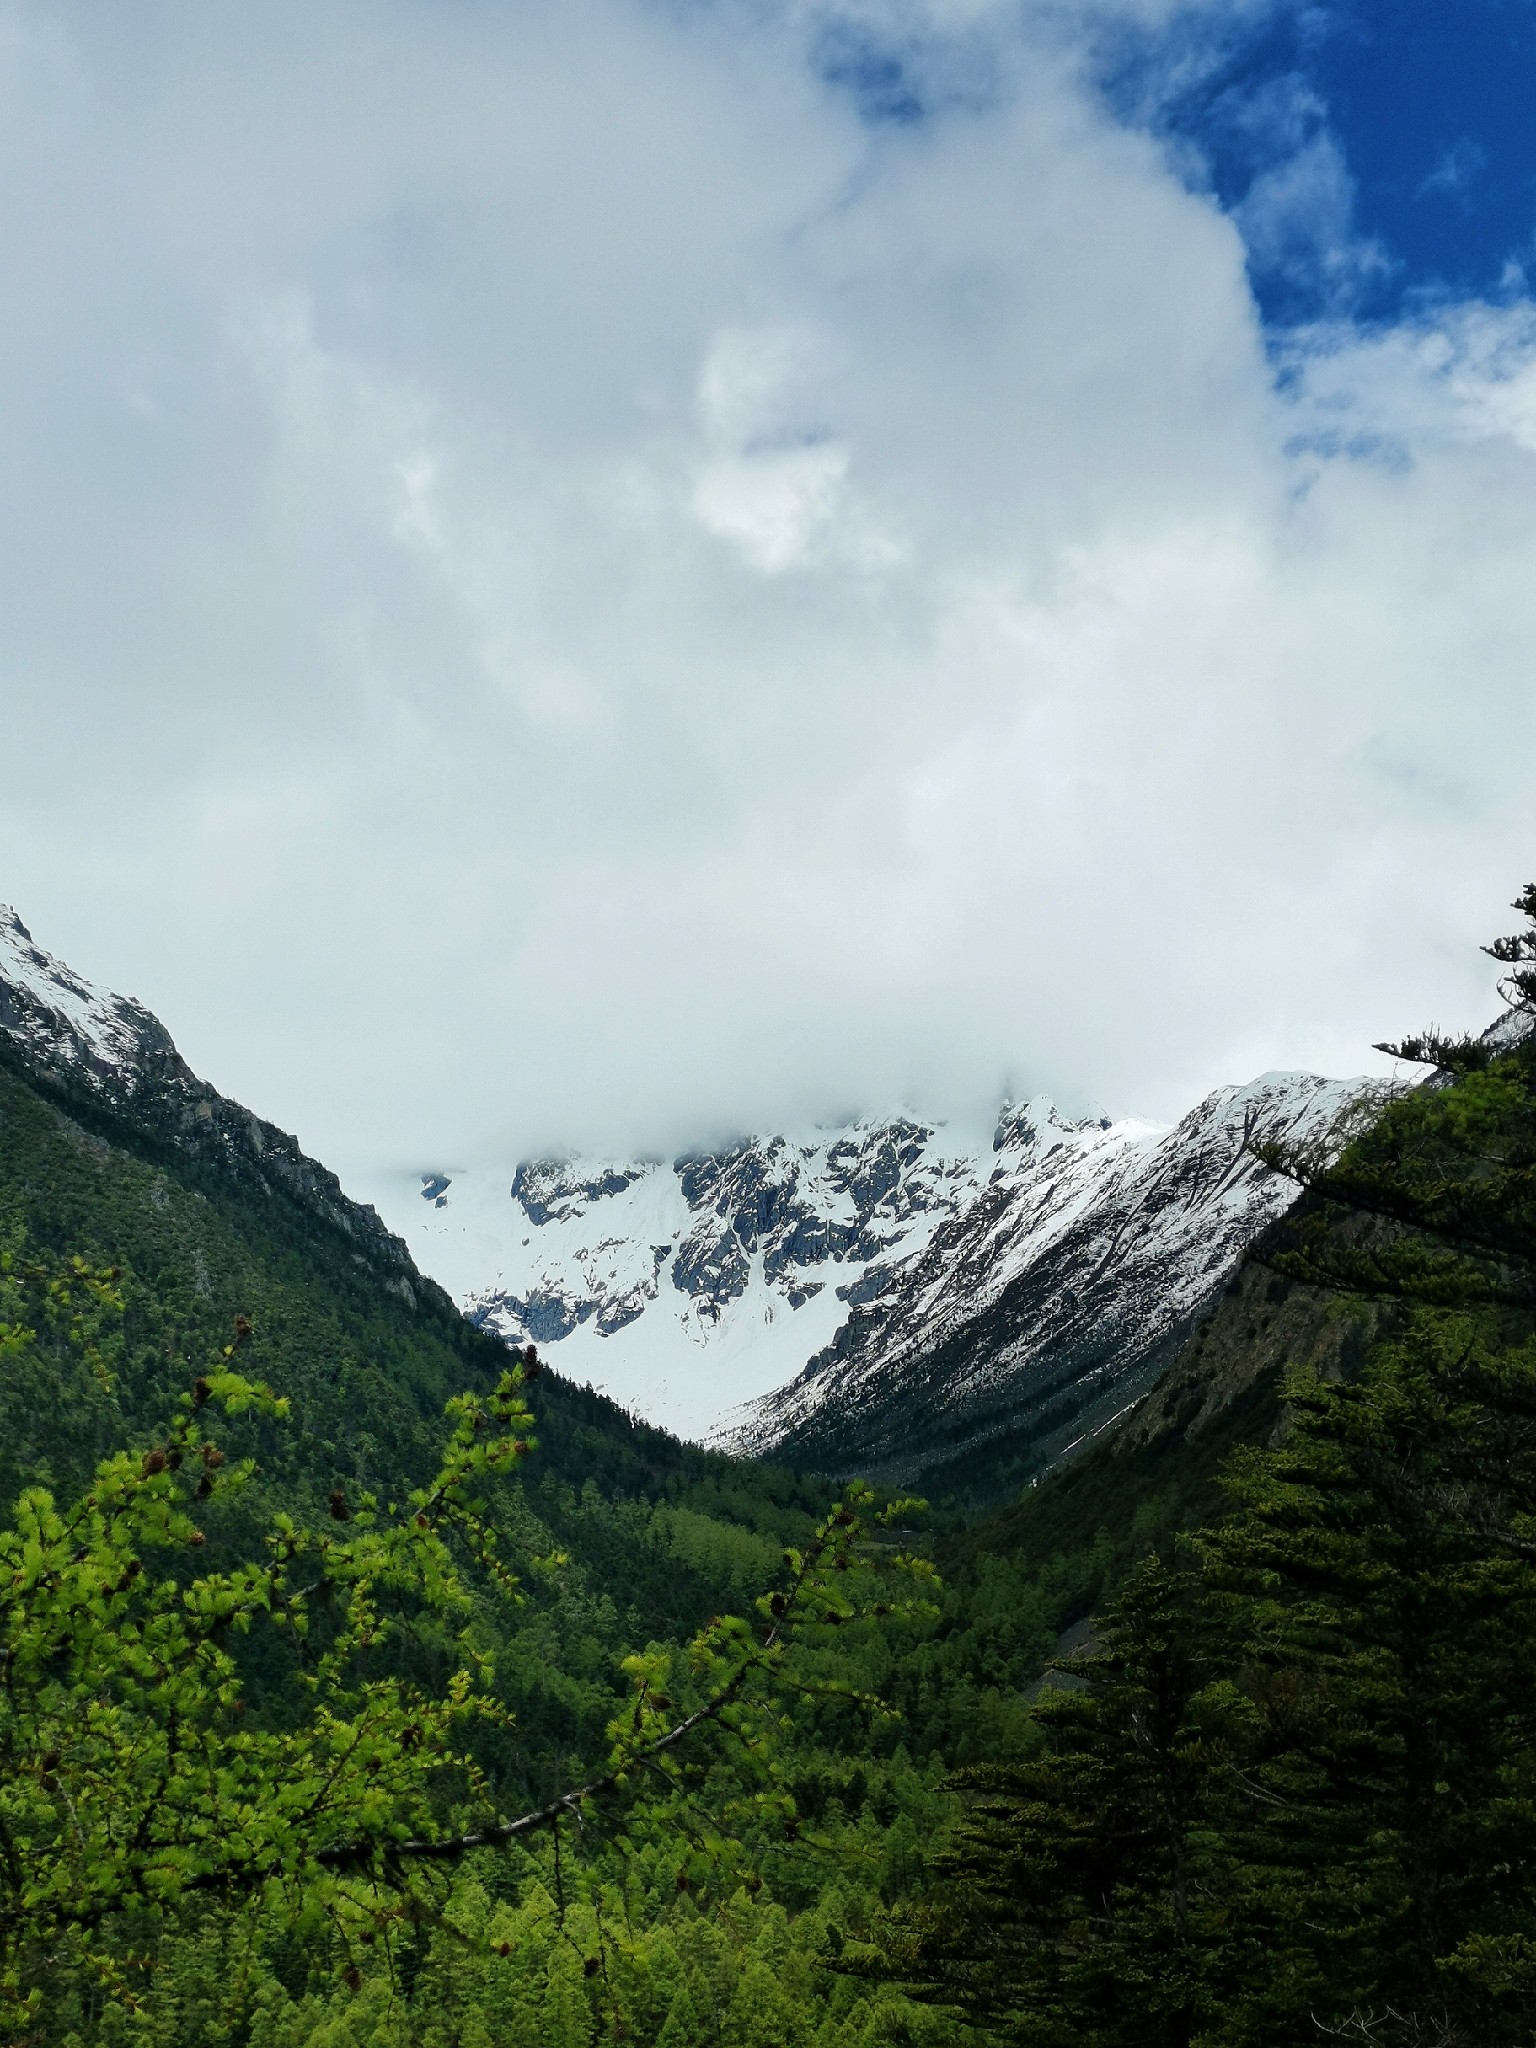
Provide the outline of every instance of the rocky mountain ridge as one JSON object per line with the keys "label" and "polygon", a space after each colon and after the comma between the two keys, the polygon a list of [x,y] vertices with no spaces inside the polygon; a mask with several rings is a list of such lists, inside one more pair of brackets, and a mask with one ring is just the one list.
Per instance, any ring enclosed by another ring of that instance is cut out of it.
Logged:
{"label": "rocky mountain ridge", "polygon": [[83,1100],[148,1131],[166,1145],[277,1200],[286,1201],[345,1240],[353,1255],[411,1303],[426,1285],[403,1241],[388,1230],[374,1209],[348,1198],[335,1174],[305,1154],[295,1138],[225,1096],[190,1070],[161,1022],[141,1003],[102,989],[38,946],[14,909],[0,904],[0,1040],[30,1073],[57,1088],[65,1100]]}
{"label": "rocky mountain ridge", "polygon": [[1294,1202],[1296,1188],[1261,1165],[1247,1147],[1258,1138],[1330,1147],[1377,1096],[1369,1084],[1270,1073],[1245,1086],[1218,1089],[1172,1129],[1137,1144],[1086,1143],[1083,1131],[1042,1128],[1025,1112],[1005,1117],[997,1133],[1002,1162],[972,1206],[944,1223],[921,1253],[891,1274],[794,1381],[755,1404],[723,1434],[730,1447],[829,1469],[850,1468],[908,1478],[1008,1436],[1030,1443],[1032,1463],[1043,1470],[1133,1408],[1202,1308],[1218,1294],[1256,1238]]}
{"label": "rocky mountain ridge", "polygon": [[1171,1130],[1135,1119],[1066,1119],[1045,1099],[1005,1106],[988,1141],[912,1116],[751,1140],[667,1160],[566,1159],[395,1182],[374,1196],[416,1253],[474,1319],[514,1341],[539,1341],[557,1364],[671,1428],[734,1450],[831,1468],[905,1474],[1021,1425],[1037,1430],[1042,1456],[1056,1456],[1135,1397],[1173,1341],[1296,1192],[1244,1151],[1250,1136],[1325,1139],[1366,1088],[1305,1075],[1270,1075],[1244,1088],[1221,1089]]}

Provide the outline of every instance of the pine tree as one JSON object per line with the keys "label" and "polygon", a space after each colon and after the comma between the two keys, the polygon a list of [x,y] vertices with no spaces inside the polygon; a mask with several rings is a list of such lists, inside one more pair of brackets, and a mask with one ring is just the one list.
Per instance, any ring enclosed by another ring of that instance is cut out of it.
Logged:
{"label": "pine tree", "polygon": [[1081,1689],[1052,1689],[1035,1711],[1042,1749],[1036,1761],[1009,1768],[980,1768],[961,1775],[973,1803],[970,1818],[935,1862],[940,1890],[911,1920],[892,1961],[919,1997],[948,2005],[1038,2048],[1188,2048],[1220,2006],[1220,1977],[1231,1874],[1221,1819],[1232,1801],[1232,1767],[1244,1741],[1244,1704],[1213,1668],[1213,1641],[1194,1581],[1153,1557],[1136,1573],[1102,1619],[1102,1648],[1070,1673]]}
{"label": "pine tree", "polygon": [[1422,1312],[1399,1342],[1379,1348],[1358,1383],[1292,1387],[1292,1426],[1281,1445],[1238,1462],[1233,1519],[1205,1541],[1212,1580],[1237,1592],[1234,1618],[1243,1635],[1244,1683],[1259,1720],[1235,1842],[1244,1868],[1238,1918],[1263,1965],[1240,2003],[1252,2039],[1314,2039],[1313,2013],[1346,2023],[1353,2015],[1390,2009],[1429,2038],[1487,2042],[1529,2038],[1446,1966],[1469,1939],[1506,1937],[1532,1925],[1536,1880],[1529,1859],[1528,1754],[1536,1723],[1536,1575],[1473,1507],[1468,1476],[1487,1457],[1507,1465],[1509,1389],[1518,1382],[1536,1396],[1536,1346],[1506,1347],[1487,1320]]}
{"label": "pine tree", "polygon": [[703,2048],[715,2034],[712,2013],[712,2001],[697,1972],[691,1970],[685,1973],[673,1995],[665,2021],[657,2037],[656,2048]]}
{"label": "pine tree", "polygon": [[1271,1263],[1295,1279],[1369,1296],[1456,1306],[1486,1303],[1521,1310],[1536,1308],[1536,883],[1516,899],[1528,927],[1483,949],[1514,969],[1500,987],[1513,1006],[1509,1026],[1479,1038],[1451,1038],[1433,1030],[1377,1049],[1436,1070],[1432,1084],[1388,1103],[1335,1161],[1324,1148],[1296,1148],[1278,1140],[1255,1143],[1252,1151],[1266,1164],[1298,1181],[1311,1196],[1293,1215]]}
{"label": "pine tree", "polygon": [[779,1979],[763,1962],[754,1959],[747,1961],[724,2018],[723,2035],[736,2048],[805,2048],[809,2029],[803,2016],[796,2012]]}

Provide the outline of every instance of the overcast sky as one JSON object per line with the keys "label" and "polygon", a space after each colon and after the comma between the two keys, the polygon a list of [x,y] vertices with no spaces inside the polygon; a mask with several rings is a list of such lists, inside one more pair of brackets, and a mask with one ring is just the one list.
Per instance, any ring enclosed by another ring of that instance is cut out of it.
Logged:
{"label": "overcast sky", "polygon": [[[1007,1089],[1171,1117],[1211,1085],[1277,1065],[1360,1072],[1383,1034],[1491,1015],[1491,972],[1476,952],[1536,863],[1536,311],[1526,287],[1536,195],[1498,114],[1513,80],[1530,129],[1529,6],[1247,4],[1035,4],[1022,0],[468,0],[0,6],[0,886],[44,945],[157,1010],[196,1067],[344,1170],[469,1164],[562,1143],[654,1147],[895,1102],[974,1111]],[[1384,5],[1395,20],[1497,21],[1476,133],[1427,44],[1414,127],[1384,119],[1398,92],[1369,62]]]}

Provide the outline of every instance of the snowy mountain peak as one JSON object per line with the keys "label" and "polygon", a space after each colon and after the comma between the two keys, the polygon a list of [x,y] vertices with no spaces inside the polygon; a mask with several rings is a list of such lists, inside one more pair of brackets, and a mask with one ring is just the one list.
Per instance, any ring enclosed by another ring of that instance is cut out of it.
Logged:
{"label": "snowy mountain peak", "polygon": [[0,904],[0,1025],[16,1043],[48,1066],[90,1071],[100,1081],[125,1078],[133,1069],[146,1038],[160,1031],[155,1019],[140,1005],[96,986],[38,946],[14,908]]}
{"label": "snowy mountain peak", "polygon": [[1113,1127],[1109,1118],[1067,1119],[1048,1097],[1038,1096],[1025,1103],[1004,1102],[1000,1109],[992,1140],[992,1152],[1020,1155],[1028,1151],[1041,1155],[1090,1131],[1107,1131]]}
{"label": "snowy mountain peak", "polygon": [[1255,1238],[1295,1200],[1296,1188],[1261,1165],[1249,1147],[1256,1137],[1337,1145],[1378,1088],[1302,1074],[1269,1073],[1248,1084],[1218,1088],[1169,1131],[1135,1123],[1048,1125],[1032,1111],[1003,1120],[1012,1135],[982,1197],[955,1216],[858,1309],[794,1382],[741,1409],[716,1435],[726,1445],[830,1468],[911,1471],[1027,1426],[1042,1461],[1072,1447],[1146,1391],[1167,1348],[1222,1285]]}
{"label": "snowy mountain peak", "polygon": [[1253,1135],[1322,1135],[1357,1096],[1360,1086],[1280,1073],[1214,1092],[1173,1130],[1138,1119],[1068,1118],[1046,1097],[1003,1104],[989,1139],[905,1114],[812,1131],[752,1137],[662,1160],[573,1157],[473,1173],[423,1175],[372,1191],[419,1259],[483,1326],[549,1347],[552,1362],[684,1435],[815,1463],[896,1467],[910,1416],[931,1406],[926,1388],[942,1383],[949,1421],[985,1433],[1004,1426],[1020,1401],[1056,1401],[1079,1368],[1104,1389],[1123,1383],[1222,1282],[1253,1238],[1294,1196],[1244,1148]]}
{"label": "snowy mountain peak", "polygon": [[686,1435],[700,1436],[729,1409],[793,1376],[835,1333],[855,1302],[972,1198],[994,1162],[982,1143],[958,1140],[939,1123],[903,1116],[748,1138],[663,1160],[584,1157],[520,1162],[515,1168],[425,1174],[376,1185],[370,1192],[425,1263],[476,1320],[510,1339],[552,1346],[554,1363]]}
{"label": "snowy mountain peak", "polygon": [[358,1258],[414,1303],[423,1284],[403,1244],[385,1228],[374,1211],[350,1200],[333,1174],[304,1153],[294,1138],[227,1098],[189,1069],[163,1025],[144,1005],[99,987],[38,946],[14,908],[0,905],[0,1036],[27,1068],[78,1111],[83,1099],[109,1111],[119,1125],[139,1129],[341,1233]]}

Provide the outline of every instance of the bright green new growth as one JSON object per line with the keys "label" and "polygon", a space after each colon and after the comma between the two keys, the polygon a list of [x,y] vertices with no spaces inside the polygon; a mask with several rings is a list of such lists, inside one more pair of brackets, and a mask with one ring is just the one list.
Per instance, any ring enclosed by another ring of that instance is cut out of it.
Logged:
{"label": "bright green new growth", "polygon": [[[794,1826],[791,1805],[773,1781],[777,1699],[794,1646],[857,1618],[891,1569],[922,1578],[923,1562],[872,1554],[862,1539],[871,1497],[855,1488],[786,1561],[785,1586],[758,1601],[759,1628],[738,1617],[715,1619],[693,1639],[682,1680],[688,1708],[674,1704],[669,1652],[629,1658],[632,1699],[610,1724],[608,1757],[587,1780],[526,1814],[504,1816],[474,1755],[476,1728],[510,1729],[475,1622],[486,1597],[515,1606],[519,1580],[497,1548],[496,1486],[533,1447],[520,1367],[506,1372],[492,1395],[456,1397],[441,1470],[399,1506],[334,1489],[323,1528],[274,1517],[261,1559],[199,1576],[200,1512],[216,1493],[220,1508],[253,1477],[252,1460],[231,1461],[217,1440],[221,1421],[243,1413],[281,1419],[287,1404],[233,1364],[251,1331],[242,1318],[218,1368],[195,1380],[168,1432],[141,1454],[119,1452],[101,1463],[89,1492],[66,1510],[41,1486],[27,1490],[0,1545],[0,2017],[14,2030],[34,2016],[61,1957],[90,1965],[131,2004],[119,1943],[98,1938],[113,1916],[167,1912],[200,1893],[245,1902],[302,1929],[328,1921],[345,1954],[431,1917],[411,1871],[531,1836],[653,1779],[673,1789],[672,1752],[705,1723],[727,1730],[750,1765],[748,1799]],[[295,1677],[278,1715],[247,1709],[249,1652],[267,1631],[286,1639]],[[113,1277],[77,1263],[51,1277],[49,1297],[65,1315],[113,1308]],[[424,1685],[398,1668],[425,1643],[439,1679]],[[0,1323],[0,1359],[24,1353],[32,1333]],[[710,1816],[705,1853],[729,1854],[729,1821]]]}

